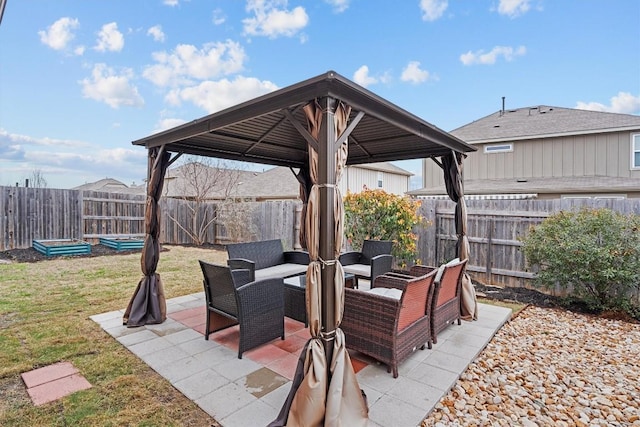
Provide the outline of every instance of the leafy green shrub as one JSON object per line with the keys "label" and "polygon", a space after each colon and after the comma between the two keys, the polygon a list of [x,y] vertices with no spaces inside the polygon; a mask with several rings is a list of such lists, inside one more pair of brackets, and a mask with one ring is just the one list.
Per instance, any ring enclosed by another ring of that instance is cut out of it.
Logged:
{"label": "leafy green shrub", "polygon": [[549,217],[540,224],[532,228],[527,236],[523,239],[523,251],[530,265],[537,269],[536,285],[552,289],[557,285],[582,301],[591,309],[599,311],[605,310],[624,311],[635,316],[640,309],[629,296],[640,287],[640,216],[634,215],[626,216],[608,209],[583,209],[578,211],[560,212]]}
{"label": "leafy green shrub", "polygon": [[391,240],[393,244],[392,254],[395,258],[395,262],[400,266],[405,266],[409,263],[417,263],[417,236],[412,230],[419,225],[427,226],[428,224],[423,218],[418,215],[419,201],[414,201],[407,197],[398,196],[381,190],[366,189],[359,193],[349,193],[344,197],[345,219],[345,236],[354,250],[361,250],[364,240],[370,239],[381,240]]}

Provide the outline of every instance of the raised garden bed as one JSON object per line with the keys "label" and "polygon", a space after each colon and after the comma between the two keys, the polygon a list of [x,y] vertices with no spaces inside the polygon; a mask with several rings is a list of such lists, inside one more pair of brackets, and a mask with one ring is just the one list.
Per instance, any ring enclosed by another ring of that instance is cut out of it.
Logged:
{"label": "raised garden bed", "polygon": [[91,254],[91,245],[88,243],[81,240],[73,239],[61,239],[39,240],[34,239],[32,245],[35,250],[47,256],[73,255],[86,254]]}
{"label": "raised garden bed", "polygon": [[99,243],[106,246],[118,251],[138,249],[142,248],[144,244],[144,240],[135,238],[109,238],[101,237],[99,239]]}

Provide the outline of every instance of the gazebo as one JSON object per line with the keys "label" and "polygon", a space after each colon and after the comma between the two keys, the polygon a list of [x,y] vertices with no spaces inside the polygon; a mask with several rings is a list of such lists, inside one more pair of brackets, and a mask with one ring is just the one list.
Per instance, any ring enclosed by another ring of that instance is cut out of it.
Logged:
{"label": "gazebo", "polygon": [[156,270],[159,254],[158,204],[167,167],[180,155],[189,154],[300,169],[297,176],[302,191],[304,225],[301,241],[310,254],[311,262],[307,271],[307,307],[311,339],[305,348],[290,394],[275,425],[335,425],[338,419],[344,425],[366,425],[366,408],[351,366],[340,327],[344,289],[343,272],[338,257],[342,242],[342,200],[337,184],[346,165],[412,159],[431,158],[443,168],[448,195],[457,203],[456,216],[459,254],[466,259],[469,247],[465,237],[466,217],[462,185],[462,163],[465,153],[476,149],[472,146],[363,88],[332,71],[257,98],[133,142],[148,149],[148,167],[147,202],[145,215],[146,237],[141,261],[143,275],[124,316],[124,323],[131,326],[163,322],[166,317],[162,284]]}

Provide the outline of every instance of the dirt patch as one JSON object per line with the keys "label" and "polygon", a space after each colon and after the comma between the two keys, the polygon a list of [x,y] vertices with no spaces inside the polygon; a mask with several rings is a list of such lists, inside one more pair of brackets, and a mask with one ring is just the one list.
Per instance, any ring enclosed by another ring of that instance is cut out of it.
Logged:
{"label": "dirt patch", "polygon": [[533,305],[544,308],[561,307],[561,298],[539,292],[540,291],[524,288],[487,286],[476,282],[473,282],[477,295],[487,299],[494,300],[514,302],[524,304]]}
{"label": "dirt patch", "polygon": [[87,254],[69,255],[46,256],[32,248],[18,249],[9,250],[0,252],[0,262],[4,260],[6,262],[29,263],[55,259],[62,257],[72,257],[76,258],[92,257],[116,255],[121,255],[140,252],[140,249],[119,251],[100,244],[91,246],[91,253]]}

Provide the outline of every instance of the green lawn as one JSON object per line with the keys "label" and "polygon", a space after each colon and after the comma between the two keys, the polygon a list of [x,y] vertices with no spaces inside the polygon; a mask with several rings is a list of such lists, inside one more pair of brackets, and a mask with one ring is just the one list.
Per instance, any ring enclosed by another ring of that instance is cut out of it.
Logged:
{"label": "green lawn", "polygon": [[[0,397],[0,426],[192,426],[215,425],[215,421],[88,318],[93,315],[125,308],[142,274],[140,270],[140,253],[89,258],[63,257],[36,263],[22,263],[0,264]],[[158,270],[162,277],[167,299],[202,291],[202,276],[197,259],[223,263],[226,259],[225,251],[167,246],[161,255]],[[23,372],[61,361],[70,361],[93,386],[88,390],[77,392],[56,402],[36,407],[31,403],[20,376]]]}

